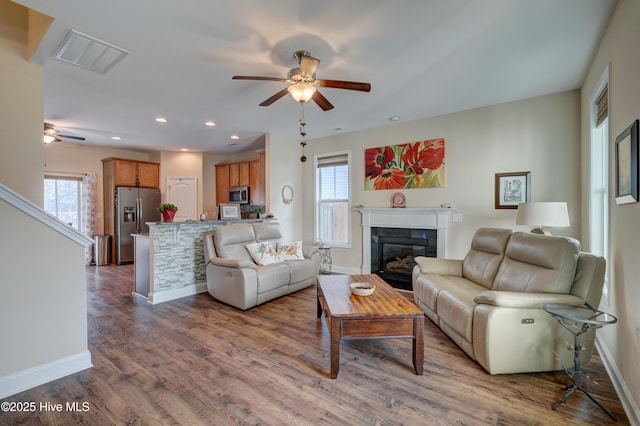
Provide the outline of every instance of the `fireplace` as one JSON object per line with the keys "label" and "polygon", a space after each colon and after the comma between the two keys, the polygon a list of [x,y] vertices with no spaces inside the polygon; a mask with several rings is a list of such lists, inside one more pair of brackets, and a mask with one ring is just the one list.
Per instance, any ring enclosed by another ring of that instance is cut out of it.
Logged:
{"label": "fireplace", "polygon": [[414,258],[418,256],[437,257],[437,231],[433,229],[411,229],[405,228],[371,227],[371,272],[378,275],[394,287],[405,290],[412,290],[411,279],[412,270],[416,263]]}
{"label": "fireplace", "polygon": [[[362,258],[361,273],[366,274],[376,273],[381,270],[386,271],[379,275],[391,285],[410,290],[412,289],[411,282],[412,258],[419,256],[448,258],[448,228],[451,209],[443,208],[377,208],[355,207],[362,217]],[[389,228],[393,231],[380,233],[378,228]],[[383,256],[382,262],[383,268],[380,268],[380,251]],[[377,247],[381,238],[383,241],[382,248]],[[375,237],[379,241],[374,246],[373,241]],[[397,239],[407,238],[403,243]]]}

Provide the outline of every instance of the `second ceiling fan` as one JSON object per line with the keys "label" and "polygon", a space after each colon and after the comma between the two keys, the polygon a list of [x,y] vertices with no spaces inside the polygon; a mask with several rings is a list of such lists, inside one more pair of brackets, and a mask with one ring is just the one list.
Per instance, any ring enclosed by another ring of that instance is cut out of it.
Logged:
{"label": "second ceiling fan", "polygon": [[44,139],[45,143],[55,142],[59,142],[63,139],[70,139],[83,141],[86,140],[84,137],[75,136],[62,134],[58,131],[53,124],[45,122],[44,125]]}
{"label": "second ceiling fan", "polygon": [[305,51],[295,51],[294,56],[300,67],[290,69],[286,78],[251,76],[233,76],[232,79],[243,80],[251,80],[285,82],[290,85],[283,89],[259,104],[261,106],[268,106],[288,94],[291,94],[294,99],[299,102],[306,102],[312,99],[324,112],[335,107],[316,88],[316,86],[368,92],[372,89],[369,83],[335,80],[316,79],[316,70],[321,61],[310,56],[309,52]]}

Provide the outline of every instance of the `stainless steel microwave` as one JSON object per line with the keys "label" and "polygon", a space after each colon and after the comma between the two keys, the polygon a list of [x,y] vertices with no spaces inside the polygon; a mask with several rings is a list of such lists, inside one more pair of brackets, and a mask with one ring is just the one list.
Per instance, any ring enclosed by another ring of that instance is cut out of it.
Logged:
{"label": "stainless steel microwave", "polygon": [[228,197],[229,203],[236,204],[247,204],[250,202],[249,193],[250,188],[246,186],[239,187],[233,187],[229,188],[229,192]]}

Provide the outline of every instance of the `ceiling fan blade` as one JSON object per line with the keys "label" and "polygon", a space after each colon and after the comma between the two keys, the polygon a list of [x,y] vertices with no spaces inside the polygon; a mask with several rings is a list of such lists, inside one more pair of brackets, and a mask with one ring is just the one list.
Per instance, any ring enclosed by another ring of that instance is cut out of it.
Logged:
{"label": "ceiling fan blade", "polygon": [[302,77],[309,77],[309,78],[313,76],[320,62],[318,59],[305,55],[300,56],[300,61],[299,72]]}
{"label": "ceiling fan blade", "polygon": [[317,91],[313,94],[312,98],[320,108],[324,111],[330,110],[334,108],[334,107],[320,92],[316,90]]}
{"label": "ceiling fan blade", "polygon": [[288,88],[285,88],[259,104],[259,106],[268,106],[270,105],[284,96],[288,94]]}
{"label": "ceiling fan blade", "polygon": [[286,79],[282,78],[271,77],[251,76],[233,76],[232,79],[241,80],[250,80],[267,81],[286,82]]}
{"label": "ceiling fan blade", "polygon": [[322,87],[328,87],[333,88],[353,90],[367,92],[371,91],[371,85],[368,83],[334,80],[316,80],[316,84]]}
{"label": "ceiling fan blade", "polygon": [[57,137],[60,138],[78,140],[84,141],[87,139],[83,137],[82,137],[67,135],[57,134]]}

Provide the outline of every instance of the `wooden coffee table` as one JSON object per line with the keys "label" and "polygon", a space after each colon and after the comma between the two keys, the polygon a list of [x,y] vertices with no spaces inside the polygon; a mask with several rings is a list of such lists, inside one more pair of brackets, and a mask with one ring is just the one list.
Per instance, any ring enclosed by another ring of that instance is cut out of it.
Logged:
{"label": "wooden coffee table", "polygon": [[[317,290],[317,317],[320,318],[324,310],[330,334],[330,377],[336,379],[339,369],[340,340],[345,339],[396,338],[413,338],[413,365],[417,375],[423,375],[424,353],[424,313],[413,303],[376,275],[319,275]],[[376,291],[371,296],[356,296],[349,291],[352,282],[368,282],[376,285]]]}

